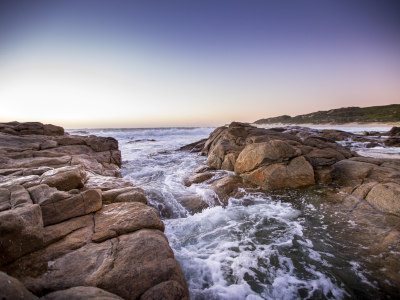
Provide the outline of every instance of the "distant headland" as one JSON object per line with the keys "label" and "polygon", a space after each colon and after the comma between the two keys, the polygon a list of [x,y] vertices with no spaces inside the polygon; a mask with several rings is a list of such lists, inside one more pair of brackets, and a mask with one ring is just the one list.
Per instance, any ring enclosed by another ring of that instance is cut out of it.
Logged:
{"label": "distant headland", "polygon": [[393,105],[364,107],[349,107],[329,110],[327,111],[320,111],[293,117],[286,115],[276,117],[261,119],[254,122],[254,124],[304,124],[312,124],[317,125],[332,124],[342,125],[350,123],[357,123],[361,124],[372,123],[378,123],[391,124],[395,123],[400,124],[400,104],[391,104]]}

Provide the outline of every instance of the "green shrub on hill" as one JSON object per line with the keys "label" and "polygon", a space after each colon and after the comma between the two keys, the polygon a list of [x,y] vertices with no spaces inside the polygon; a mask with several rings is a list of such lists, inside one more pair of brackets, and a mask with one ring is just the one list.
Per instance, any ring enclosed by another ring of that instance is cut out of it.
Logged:
{"label": "green shrub on hill", "polygon": [[364,108],[356,107],[351,107],[334,109],[327,111],[320,111],[308,114],[292,117],[285,115],[271,118],[261,119],[254,122],[256,124],[272,124],[276,123],[291,124],[305,124],[309,123],[314,124],[326,124],[324,123],[342,124],[354,122],[361,123],[380,122],[385,123],[396,122],[400,122],[400,104],[391,104],[393,105],[365,107]]}

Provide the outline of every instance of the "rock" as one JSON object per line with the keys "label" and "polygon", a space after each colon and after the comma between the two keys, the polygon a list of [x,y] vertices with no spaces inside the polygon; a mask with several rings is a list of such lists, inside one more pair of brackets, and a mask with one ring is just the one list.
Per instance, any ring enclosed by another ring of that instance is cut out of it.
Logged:
{"label": "rock", "polygon": [[375,207],[377,207],[380,211],[394,214],[400,217],[400,185],[393,183],[389,183],[385,184],[378,184],[374,185],[365,198],[365,200]]}
{"label": "rock", "polygon": [[2,130],[2,134],[3,133],[11,135],[19,135],[19,132],[10,128],[5,128]]}
{"label": "rock", "polygon": [[251,171],[263,165],[267,166],[272,164],[279,163],[286,161],[293,157],[300,155],[300,151],[294,148],[288,144],[282,141],[278,140],[273,140],[268,142],[263,143],[251,144],[245,147],[239,156],[236,162],[235,167],[235,173],[241,174],[242,173]]}
{"label": "rock", "polygon": [[158,230],[143,229],[100,243],[91,243],[67,254],[52,258],[50,266],[48,260],[42,259],[46,266],[45,272],[35,273],[29,270],[37,269],[29,267],[33,260],[26,260],[18,262],[24,265],[26,275],[21,274],[20,281],[32,292],[40,294],[44,291],[50,292],[78,286],[95,286],[126,299],[137,299],[149,289],[163,282],[172,280],[176,281],[184,288],[185,296],[189,296],[186,282],[182,271],[176,260],[164,234]]}
{"label": "rock", "polygon": [[148,204],[148,202],[143,190],[140,188],[135,188],[137,189],[128,192],[119,194],[114,200],[115,203],[120,202],[138,202],[142,203],[146,205]]}
{"label": "rock", "polygon": [[63,191],[67,191],[72,189],[81,188],[83,187],[86,180],[86,171],[82,165],[75,166],[71,166],[59,168],[45,172],[41,177],[41,183],[46,184],[51,187],[55,187],[59,190]]}
{"label": "rock", "polygon": [[[93,215],[79,217],[54,225],[47,226],[43,229],[44,233],[43,248],[22,257],[9,264],[2,267],[3,271],[21,280],[25,284],[27,279],[39,277],[48,272],[52,267],[56,260],[73,252],[91,243],[94,227]],[[52,291],[43,291],[39,290],[33,290],[35,294],[41,295],[43,292],[47,293]],[[33,289],[28,287],[29,291]]]}
{"label": "rock", "polygon": [[32,184],[35,185],[40,184],[40,179],[38,175],[32,175],[28,176],[11,176],[4,178],[4,181],[0,182],[0,187],[5,188],[7,188],[16,185],[23,185],[23,186]]}
{"label": "rock", "polygon": [[221,169],[229,171],[234,171],[234,167],[236,162],[237,156],[238,155],[234,153],[230,153],[225,156],[223,161],[221,165]]}
{"label": "rock", "polygon": [[193,184],[197,184],[205,181],[213,177],[215,175],[212,173],[199,173],[201,174],[196,174],[191,176],[185,180],[184,181],[184,185],[188,187],[189,187]]}
{"label": "rock", "polygon": [[308,163],[304,157],[297,157],[291,160],[290,160],[288,164],[275,164],[257,169],[253,172],[240,174],[243,178],[253,183],[258,185],[267,190],[271,190],[286,187],[297,188],[303,186],[311,185],[315,183],[313,167]]}
{"label": "rock", "polygon": [[85,154],[80,154],[82,155],[78,155],[72,156],[71,165],[82,165],[87,169],[92,171],[100,175],[104,172],[104,168],[102,164],[100,163],[94,158],[90,156]]}
{"label": "rock", "polygon": [[197,168],[192,172],[194,173],[203,173],[210,170],[210,167],[206,165],[202,166],[201,166]]}
{"label": "rock", "polygon": [[84,300],[88,299],[95,300],[123,300],[123,298],[100,289],[95,287],[74,287],[72,288],[55,292],[49,294],[39,299],[42,300]]}
{"label": "rock", "polygon": [[83,189],[81,190],[94,189],[100,189],[103,191],[105,191],[113,189],[117,189],[127,187],[131,187],[134,185],[131,182],[121,178],[117,178],[102,176],[91,172],[87,172],[87,180]]}
{"label": "rock", "polygon": [[390,136],[397,136],[400,132],[400,127],[397,127],[395,126],[390,129],[392,130],[388,130],[390,131],[381,135]]}
{"label": "rock", "polygon": [[0,212],[0,266],[4,265],[13,261],[22,256],[41,248],[43,243],[43,224],[40,206],[32,204]]}
{"label": "rock", "polygon": [[111,156],[111,163],[113,163],[117,165],[119,167],[121,167],[122,160],[121,158],[121,154],[120,150],[112,150],[111,152],[110,150]]}
{"label": "rock", "polygon": [[115,139],[111,137],[104,137],[90,136],[84,139],[85,143],[94,150],[98,152],[105,151],[114,150],[118,150],[118,141]]}
{"label": "rock", "polygon": [[[71,218],[88,214],[98,210],[102,208],[101,194],[101,190],[88,190],[80,194],[74,195],[58,191],[53,188],[45,189],[44,187],[42,194],[44,195],[40,198],[35,200],[41,206],[44,227],[45,226],[58,223]],[[32,195],[35,193],[39,194],[39,192],[30,190]]]}
{"label": "rock", "polygon": [[205,143],[207,140],[208,139],[202,139],[202,140],[186,145],[179,148],[178,150],[183,151],[190,151],[190,153],[200,152],[203,148]]}
{"label": "rock", "polygon": [[374,164],[368,163],[349,160],[342,160],[333,165],[334,169],[335,167],[334,179],[337,180],[338,184],[342,186],[354,186],[363,183],[364,180],[375,166]]}
{"label": "rock", "polygon": [[11,194],[10,197],[10,203],[12,208],[14,208],[28,204],[33,204],[29,194],[25,189],[25,188],[19,185],[15,185],[8,188]]}
{"label": "rock", "polygon": [[0,160],[0,169],[26,168],[49,167],[60,167],[64,166],[69,165],[71,160],[71,156],[63,156],[59,157],[36,157],[32,158],[12,159],[7,159],[2,163]]}
{"label": "rock", "polygon": [[64,128],[50,124],[47,124],[43,126],[44,135],[51,136],[62,136],[65,134],[64,129]]}
{"label": "rock", "polygon": [[23,285],[23,284],[16,279],[10,276],[9,276],[5,273],[0,271],[0,299],[5,300],[33,300],[38,299],[38,298],[28,291]]}
{"label": "rock", "polygon": [[48,141],[43,142],[40,147],[42,151],[43,150],[52,148],[56,148],[58,145],[57,141],[51,140],[46,140]]}
{"label": "rock", "polygon": [[4,188],[0,188],[0,212],[4,210],[12,209],[11,208],[10,195],[11,195],[10,191],[8,189]]}
{"label": "rock", "polygon": [[330,148],[325,148],[323,149],[317,149],[313,150],[304,156],[307,160],[314,168],[320,166],[329,166],[334,164],[339,161],[344,160],[345,158],[342,154],[334,149]]}
{"label": "rock", "polygon": [[85,145],[85,137],[80,136],[68,135],[63,135],[65,136],[56,137],[55,140],[60,146],[75,145]]}
{"label": "rock", "polygon": [[230,197],[235,195],[239,188],[248,186],[242,181],[244,180],[240,177],[235,175],[229,175],[222,178],[216,180],[211,183],[211,187],[214,191],[217,196],[220,203],[218,204],[225,206],[229,205],[228,201]]}
{"label": "rock", "polygon": [[102,242],[109,239],[145,228],[150,229],[157,229],[163,231],[165,228],[163,223],[159,218],[157,210],[141,203],[134,202],[132,203],[113,203],[104,207],[100,210],[96,212],[94,217],[95,223],[95,229],[92,241],[97,242]]}
{"label": "rock", "polygon": [[332,166],[318,166],[314,168],[315,177],[315,181],[318,183],[323,184],[328,184],[332,183],[335,170],[336,169]]}
{"label": "rock", "polygon": [[364,147],[369,148],[380,147],[381,145],[379,143],[375,142],[370,142]]}
{"label": "rock", "polygon": [[[153,287],[147,291],[141,296],[140,300],[180,300],[184,298],[185,296],[185,291],[181,285],[178,282],[174,281],[167,281],[162,283],[161,283]],[[189,300],[188,296],[186,299]]]}
{"label": "rock", "polygon": [[396,136],[392,137],[391,137],[384,140],[384,142],[385,146],[390,147],[400,147],[400,137]]}
{"label": "rock", "polygon": [[[126,188],[113,189],[105,191],[102,191],[102,200],[104,204],[109,204],[115,202],[116,197],[122,194],[124,194],[130,192],[138,192],[136,193],[144,195],[142,196],[136,196],[139,197],[145,197],[144,190],[138,187],[124,187]],[[128,202],[143,202],[141,201],[125,201]],[[133,196],[134,200],[137,197]],[[125,202],[123,201],[118,201],[121,202]]]}
{"label": "rock", "polygon": [[360,199],[365,199],[365,198],[370,191],[374,186],[378,184],[377,182],[369,182],[371,183],[363,184],[361,185],[356,187],[352,193],[352,194]]}

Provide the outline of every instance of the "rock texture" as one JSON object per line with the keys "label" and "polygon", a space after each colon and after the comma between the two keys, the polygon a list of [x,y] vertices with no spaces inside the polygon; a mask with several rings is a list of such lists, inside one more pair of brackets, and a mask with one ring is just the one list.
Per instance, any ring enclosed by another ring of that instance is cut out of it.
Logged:
{"label": "rock texture", "polygon": [[160,220],[157,210],[149,206],[144,190],[121,178],[121,156],[116,139],[91,136],[74,136],[65,134],[61,127],[36,123],[14,123],[0,124],[0,268],[0,293],[2,299],[82,299],[139,299],[145,294],[148,299],[189,299],[188,288],[182,271],[163,233],[165,224]]}
{"label": "rock texture", "polygon": [[[219,127],[212,132],[201,153],[208,156],[207,161],[208,169],[202,168],[198,170],[185,182],[187,186],[208,180],[215,175],[209,169],[222,169],[232,171],[246,180],[261,187],[265,190],[272,190],[282,188],[296,188],[317,183],[322,184],[336,184],[341,187],[347,187],[347,192],[360,200],[364,200],[379,211],[394,214],[400,216],[400,159],[391,159],[363,157],[335,142],[349,139],[365,142],[380,136],[371,137],[369,133],[358,135],[337,130],[317,130],[297,126],[266,129],[253,127],[247,124],[234,122],[227,126]],[[391,131],[382,135],[390,135],[393,140],[400,130],[394,126]]]}
{"label": "rock texture", "polygon": [[292,132],[287,133],[280,129],[268,129],[258,128],[242,123],[233,122],[228,126],[219,127],[211,133],[201,153],[208,156],[207,165],[216,169],[223,169],[234,172],[247,180],[268,190],[289,187],[295,188],[314,184],[316,180],[323,183],[328,183],[333,171],[330,167],[337,162],[355,156],[350,150],[337,144],[334,140],[318,136],[308,136],[302,139]]}

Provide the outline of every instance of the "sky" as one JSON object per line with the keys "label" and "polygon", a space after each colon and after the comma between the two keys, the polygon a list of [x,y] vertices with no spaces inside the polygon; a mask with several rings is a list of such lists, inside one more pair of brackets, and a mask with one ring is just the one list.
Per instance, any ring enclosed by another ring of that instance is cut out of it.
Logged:
{"label": "sky", "polygon": [[362,107],[400,103],[400,0],[310,0],[192,1],[78,0],[36,1],[2,0],[0,6],[0,122],[19,121],[36,121],[72,128],[203,126],[219,126],[233,121],[252,122],[259,119],[284,115],[294,116],[321,110],[352,106]]}

